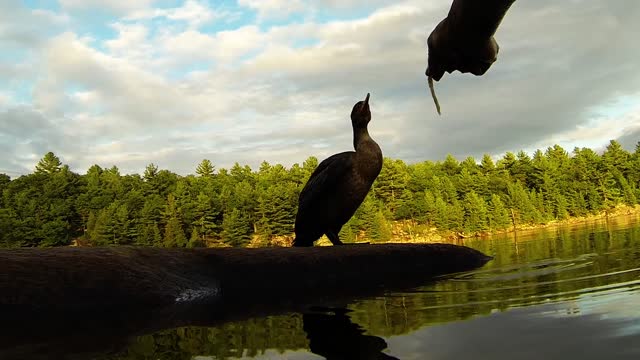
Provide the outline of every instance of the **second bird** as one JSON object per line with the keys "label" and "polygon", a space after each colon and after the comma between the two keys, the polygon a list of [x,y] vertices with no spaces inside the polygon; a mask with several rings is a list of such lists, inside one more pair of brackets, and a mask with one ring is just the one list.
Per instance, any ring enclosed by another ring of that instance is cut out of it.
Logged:
{"label": "second bird", "polygon": [[377,143],[370,137],[367,127],[371,119],[369,100],[370,94],[366,94],[366,99],[355,104],[351,113],[351,119],[353,130],[353,143],[355,150],[336,154],[322,161],[314,171],[301,192],[295,226],[295,238],[292,246],[310,246],[325,233],[334,246],[342,244],[338,235],[343,225],[350,219],[366,197],[374,181],[380,172],[382,167],[383,159],[381,150]]}

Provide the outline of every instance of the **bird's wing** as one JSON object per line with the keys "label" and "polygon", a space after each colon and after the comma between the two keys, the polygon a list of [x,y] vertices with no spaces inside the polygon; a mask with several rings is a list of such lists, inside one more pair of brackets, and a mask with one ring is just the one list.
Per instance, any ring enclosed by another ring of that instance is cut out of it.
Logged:
{"label": "bird's wing", "polygon": [[312,203],[316,199],[322,198],[329,195],[331,191],[335,189],[338,183],[351,168],[353,164],[353,158],[354,152],[343,152],[332,156],[321,162],[312,174],[300,194],[299,203],[299,207]]}

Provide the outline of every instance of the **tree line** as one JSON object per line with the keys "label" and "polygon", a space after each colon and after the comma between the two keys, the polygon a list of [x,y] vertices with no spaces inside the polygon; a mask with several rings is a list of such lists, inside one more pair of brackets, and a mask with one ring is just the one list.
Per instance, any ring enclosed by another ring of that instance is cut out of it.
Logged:
{"label": "tree line", "polygon": [[[37,164],[33,173],[13,179],[0,173],[0,247],[63,246],[76,241],[96,246],[113,245],[131,245],[176,247],[269,245],[272,239],[292,236],[299,193],[318,163],[316,157],[309,157],[302,165],[296,164],[288,168],[263,162],[257,171],[237,163],[229,169],[217,168],[207,159],[198,164],[193,175],[182,176],[149,163],[142,174],[121,174],[117,167],[105,168],[93,164],[84,175],[73,172],[50,151]],[[478,163],[472,156],[460,161],[449,155],[443,160],[407,164],[401,160],[385,158],[382,170],[371,191],[352,219],[343,228],[341,237],[347,241],[363,236],[372,241],[386,241],[392,238],[391,224],[395,221],[407,220],[445,230],[469,233],[506,229],[515,221],[520,224],[541,224],[552,220],[598,213],[622,204],[635,205],[640,197],[640,142],[633,152],[629,152],[613,139],[601,154],[589,148],[575,148],[571,154],[558,145],[536,151],[530,156],[523,151],[507,153],[496,161],[486,154]]]}

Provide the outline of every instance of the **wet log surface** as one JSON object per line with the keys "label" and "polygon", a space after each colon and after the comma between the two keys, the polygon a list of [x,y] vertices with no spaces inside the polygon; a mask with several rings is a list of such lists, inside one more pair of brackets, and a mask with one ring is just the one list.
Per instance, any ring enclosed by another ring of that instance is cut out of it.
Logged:
{"label": "wet log surface", "polygon": [[382,295],[385,291],[408,289],[423,285],[442,275],[471,270],[482,266],[492,258],[470,248],[446,244],[381,244],[377,245],[348,245],[336,247],[290,248],[168,249],[127,247],[85,248],[21,249],[0,251],[0,313],[4,326],[0,333],[0,354],[7,358],[20,349],[34,349],[34,343],[49,349],[64,347],[60,344],[71,336],[75,337],[74,350],[78,350],[79,338],[86,347],[125,342],[127,338],[164,329],[190,325],[211,326],[225,322],[289,312],[303,312],[312,306],[340,306],[360,298]]}

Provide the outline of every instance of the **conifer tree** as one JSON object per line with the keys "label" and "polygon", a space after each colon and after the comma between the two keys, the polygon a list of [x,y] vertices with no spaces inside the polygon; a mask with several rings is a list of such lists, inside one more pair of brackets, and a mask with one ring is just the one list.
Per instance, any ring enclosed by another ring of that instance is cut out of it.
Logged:
{"label": "conifer tree", "polygon": [[59,158],[52,152],[47,152],[44,156],[37,164],[35,168],[35,173],[51,174],[59,172],[61,170],[62,164]]}
{"label": "conifer tree", "polygon": [[491,229],[504,229],[508,228],[511,223],[508,212],[504,205],[504,204],[499,195],[493,194],[490,201],[489,205],[488,214],[488,224]]}
{"label": "conifer tree", "polygon": [[481,198],[472,190],[465,195],[464,202],[464,229],[469,232],[476,232],[485,230],[488,228],[487,221],[487,211],[486,204],[482,198]]}
{"label": "conifer tree", "polygon": [[250,238],[251,238],[250,233],[251,230],[247,220],[242,215],[238,209],[233,209],[229,212],[225,213],[222,226],[223,229],[222,234],[224,241],[228,244],[234,246],[242,246],[249,242]]}
{"label": "conifer tree", "polygon": [[208,177],[213,175],[215,170],[215,168],[212,164],[210,160],[206,159],[203,159],[197,167],[196,170],[196,174],[197,174],[204,177]]}

